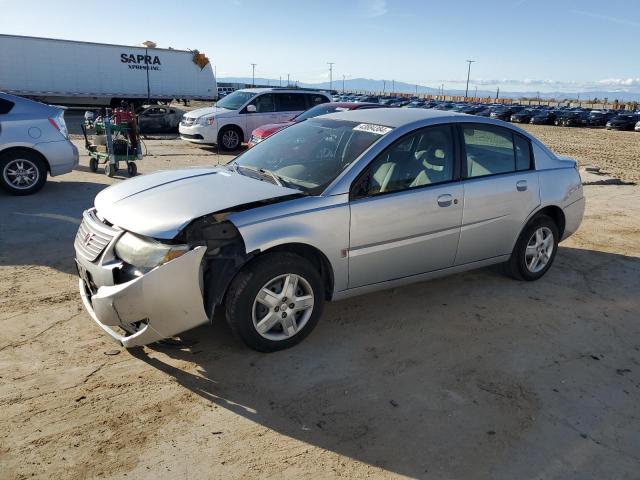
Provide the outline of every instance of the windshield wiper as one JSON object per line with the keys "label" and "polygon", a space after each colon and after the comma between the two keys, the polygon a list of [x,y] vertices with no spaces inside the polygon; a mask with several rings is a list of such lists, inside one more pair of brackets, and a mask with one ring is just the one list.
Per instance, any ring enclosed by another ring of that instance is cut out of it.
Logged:
{"label": "windshield wiper", "polygon": [[261,167],[258,171],[263,174],[265,174],[271,177],[278,186],[284,186],[281,177],[274,173],[274,172],[267,170]]}
{"label": "windshield wiper", "polygon": [[235,161],[231,164],[235,170],[242,173],[242,169],[257,173],[260,176],[264,177],[266,176],[273,180],[273,182],[279,186],[284,186],[284,180],[279,176],[273,172],[263,168],[259,168],[251,167],[243,165],[238,165]]}

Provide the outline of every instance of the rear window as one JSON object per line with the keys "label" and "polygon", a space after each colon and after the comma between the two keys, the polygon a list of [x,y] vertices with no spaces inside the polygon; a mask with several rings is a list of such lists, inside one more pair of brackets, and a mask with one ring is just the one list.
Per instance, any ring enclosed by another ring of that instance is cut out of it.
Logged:
{"label": "rear window", "polygon": [[10,112],[14,106],[15,104],[12,102],[8,100],[0,98],[0,114],[6,114]]}
{"label": "rear window", "polygon": [[463,127],[463,135],[465,144],[467,177],[472,178],[531,169],[531,153],[529,140],[506,129],[492,126],[480,125]]}
{"label": "rear window", "polygon": [[330,101],[325,96],[316,94],[307,94],[308,104],[308,108],[310,108],[320,104],[327,103]]}

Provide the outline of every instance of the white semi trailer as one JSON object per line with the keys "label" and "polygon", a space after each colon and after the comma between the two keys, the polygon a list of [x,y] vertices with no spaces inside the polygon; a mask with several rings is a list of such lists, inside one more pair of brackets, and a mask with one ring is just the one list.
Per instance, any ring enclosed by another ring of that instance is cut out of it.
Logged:
{"label": "white semi trailer", "polygon": [[202,100],[214,100],[218,93],[212,67],[205,56],[193,51],[107,44],[0,34],[0,91],[11,93],[49,103],[65,105],[99,106],[118,105],[123,99],[136,104],[150,102],[165,102],[173,99]]}

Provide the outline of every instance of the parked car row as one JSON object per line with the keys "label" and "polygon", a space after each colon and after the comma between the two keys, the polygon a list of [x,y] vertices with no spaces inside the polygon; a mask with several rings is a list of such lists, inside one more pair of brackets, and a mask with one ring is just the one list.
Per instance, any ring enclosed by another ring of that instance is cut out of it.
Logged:
{"label": "parked car row", "polygon": [[421,99],[416,96],[406,97],[342,94],[333,96],[333,102],[357,102],[378,103],[387,107],[431,108],[442,110],[446,110],[493,118],[515,123],[545,124],[549,125],[579,127],[605,127],[609,129],[640,131],[640,112],[633,112],[621,110],[605,109],[596,110],[583,108],[572,108],[565,106],[555,107],[539,105],[533,106],[528,106],[516,104],[497,104],[442,101],[431,99]]}

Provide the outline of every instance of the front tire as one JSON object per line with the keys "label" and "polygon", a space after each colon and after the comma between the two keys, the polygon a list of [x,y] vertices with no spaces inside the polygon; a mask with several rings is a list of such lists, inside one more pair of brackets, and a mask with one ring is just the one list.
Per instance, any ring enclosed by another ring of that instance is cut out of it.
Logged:
{"label": "front tire", "polygon": [[16,151],[0,155],[0,186],[10,194],[18,196],[30,195],[38,191],[44,186],[47,176],[47,170],[46,165],[38,155],[32,152],[26,151]]}
{"label": "front tire", "polygon": [[508,274],[517,280],[533,281],[542,277],[549,269],[553,263],[557,252],[559,240],[559,232],[558,227],[554,221],[546,215],[541,214],[533,218],[522,231],[516,243],[510,259],[505,265]]}
{"label": "front tire", "polygon": [[221,129],[218,136],[218,148],[223,151],[228,152],[232,152],[238,150],[242,142],[242,131],[238,128],[233,126],[229,126]]}
{"label": "front tire", "polygon": [[231,329],[246,345],[255,350],[263,352],[272,352],[292,347],[304,339],[316,326],[322,313],[324,300],[324,290],[322,278],[319,273],[305,258],[289,253],[268,253],[257,259],[240,272],[233,281],[228,292],[225,304],[227,321]]}

